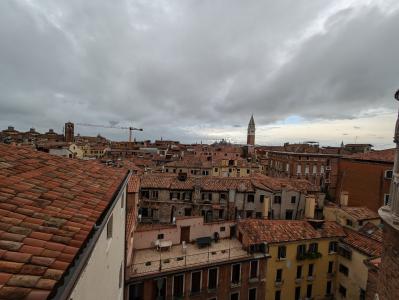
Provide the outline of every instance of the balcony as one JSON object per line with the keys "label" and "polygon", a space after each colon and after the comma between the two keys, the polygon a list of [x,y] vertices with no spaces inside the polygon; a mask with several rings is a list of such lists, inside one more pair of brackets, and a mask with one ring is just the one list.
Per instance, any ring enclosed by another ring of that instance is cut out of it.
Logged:
{"label": "balcony", "polygon": [[314,281],[315,279],[315,275],[311,275],[313,276],[307,276],[307,281]]}
{"label": "balcony", "polygon": [[317,259],[322,257],[322,254],[319,252],[308,252],[306,253],[301,253],[297,254],[297,260],[313,259]]}
{"label": "balcony", "polygon": [[277,281],[275,283],[275,287],[279,288],[280,287],[283,285],[284,281],[282,280]]}
{"label": "balcony", "polygon": [[334,278],[335,274],[335,272],[329,272],[331,273],[327,273],[327,278],[330,279]]}
{"label": "balcony", "polygon": [[295,279],[295,284],[301,284],[302,281],[302,277],[298,278]]}

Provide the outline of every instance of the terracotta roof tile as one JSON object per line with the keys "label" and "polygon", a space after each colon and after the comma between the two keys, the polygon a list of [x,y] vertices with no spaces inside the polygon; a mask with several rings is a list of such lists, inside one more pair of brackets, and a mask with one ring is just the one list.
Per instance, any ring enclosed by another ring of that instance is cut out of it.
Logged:
{"label": "terracotta roof tile", "polygon": [[344,228],[346,235],[346,237],[342,239],[343,242],[363,253],[367,255],[372,257],[375,256],[381,256],[382,252],[382,243],[380,242],[370,238],[360,233],[348,228]]}
{"label": "terracotta roof tile", "polygon": [[41,276],[27,275],[13,275],[9,280],[7,283],[7,285],[13,286],[26,287],[35,287],[36,283],[39,281],[40,277]]}
{"label": "terracotta roof tile", "polygon": [[0,161],[1,165],[0,182],[0,299],[46,299],[50,291],[55,286],[74,259],[76,254],[126,176],[126,170],[107,167],[95,161],[84,161],[62,158],[35,151],[27,148],[0,144]]}
{"label": "terracotta roof tile", "polygon": [[29,262],[32,255],[28,253],[18,252],[7,251],[2,257],[3,260],[14,262],[20,262],[24,263]]}
{"label": "terracotta roof tile", "polygon": [[308,222],[304,220],[275,220],[253,219],[246,219],[239,222],[238,225],[239,229],[248,237],[249,244],[258,244],[263,242],[272,243],[278,243],[303,240],[324,238],[329,237],[341,237],[345,235],[341,227],[336,222],[324,222],[320,229],[316,229]]}
{"label": "terracotta roof tile", "polygon": [[351,216],[353,218],[357,220],[362,220],[379,219],[379,215],[375,212],[366,207],[358,206],[360,207],[350,206],[341,206],[341,209]]}

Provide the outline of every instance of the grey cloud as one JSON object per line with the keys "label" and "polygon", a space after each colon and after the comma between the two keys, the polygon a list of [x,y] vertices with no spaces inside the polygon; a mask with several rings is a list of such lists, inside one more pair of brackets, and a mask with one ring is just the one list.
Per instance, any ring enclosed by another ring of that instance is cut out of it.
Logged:
{"label": "grey cloud", "polygon": [[[295,45],[286,46],[303,33],[326,9],[324,1],[190,1],[44,1],[0,1],[0,127],[12,124],[17,127],[60,128],[65,121],[124,125],[131,124],[145,129],[138,137],[157,138],[161,136],[191,141],[202,135],[190,136],[184,128],[204,124],[215,127],[222,127],[246,121],[254,111],[257,125],[264,125],[296,115],[309,119],[355,118],[360,109],[393,108],[392,93],[398,80],[398,71],[394,63],[399,52],[399,41],[394,38],[399,24],[398,10],[388,15],[375,6],[362,6],[337,11],[325,24],[325,31]],[[277,60],[282,51],[288,53],[291,57],[282,67]],[[111,130],[105,132],[114,137],[123,138],[125,134]],[[90,132],[82,127],[81,132]]]}

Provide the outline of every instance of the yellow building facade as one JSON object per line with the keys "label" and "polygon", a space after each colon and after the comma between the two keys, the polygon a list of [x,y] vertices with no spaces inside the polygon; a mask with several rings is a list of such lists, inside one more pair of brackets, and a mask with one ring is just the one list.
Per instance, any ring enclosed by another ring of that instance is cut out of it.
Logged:
{"label": "yellow building facade", "polygon": [[[330,243],[339,241],[335,238],[303,240],[286,243],[278,243],[269,245],[269,255],[271,256],[267,264],[267,273],[266,296],[266,300],[285,299],[325,299],[334,292],[335,282],[335,276],[337,261],[337,253],[334,251],[329,251]],[[300,256],[298,248],[303,247],[308,254],[312,245],[317,245],[317,250],[315,255],[306,254]],[[285,257],[279,259],[279,251],[281,256],[283,247],[285,247]]]}

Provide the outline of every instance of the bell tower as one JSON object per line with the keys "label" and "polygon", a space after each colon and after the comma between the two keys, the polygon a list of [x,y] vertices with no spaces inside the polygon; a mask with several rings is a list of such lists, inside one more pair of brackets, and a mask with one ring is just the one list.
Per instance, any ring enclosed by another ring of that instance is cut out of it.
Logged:
{"label": "bell tower", "polygon": [[68,123],[65,123],[65,130],[64,134],[65,142],[69,142],[69,143],[74,141],[74,123],[70,122],[66,122]]}
{"label": "bell tower", "polygon": [[255,144],[255,124],[254,119],[252,114],[248,125],[247,136],[247,144],[250,145],[254,146]]}

